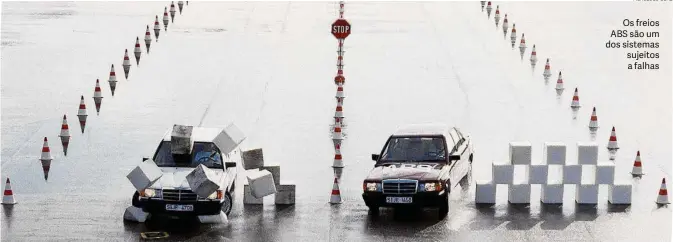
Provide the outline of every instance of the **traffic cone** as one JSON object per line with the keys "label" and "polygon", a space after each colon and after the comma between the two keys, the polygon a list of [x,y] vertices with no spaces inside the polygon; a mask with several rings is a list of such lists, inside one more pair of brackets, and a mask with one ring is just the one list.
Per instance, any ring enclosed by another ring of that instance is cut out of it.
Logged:
{"label": "traffic cone", "polygon": [[483,13],[484,9],[486,1],[480,1],[481,5],[481,9]]}
{"label": "traffic cone", "polygon": [[669,200],[668,199],[667,189],[666,187],[665,178],[662,178],[662,182],[658,195],[656,203],[660,205],[665,205],[670,204]]}
{"label": "traffic cone", "polygon": [[342,121],[343,121],[342,119],[344,118],[343,113],[343,108],[341,102],[337,102],[337,104],[334,116],[335,120]]}
{"label": "traffic cone", "polygon": [[564,89],[563,84],[563,80],[561,71],[559,71],[559,75],[557,81],[555,89],[558,90],[562,90]]}
{"label": "traffic cone", "polygon": [[579,100],[578,92],[578,88],[576,88],[573,95],[571,104],[571,108],[576,109],[580,107]]}
{"label": "traffic cone", "polygon": [[331,193],[330,200],[331,205],[332,204],[340,204],[342,201],[341,197],[338,182],[338,180],[335,176],[333,186]]}
{"label": "traffic cone", "polygon": [[167,31],[167,27],[169,23],[169,19],[167,9],[167,7],[165,7],[164,12],[163,18],[163,22],[165,29],[163,30]]}
{"label": "traffic cone", "polygon": [[609,138],[608,147],[607,145],[608,150],[613,151],[615,151],[619,149],[617,142],[616,131],[615,132],[615,127],[613,126],[610,137]]}
{"label": "traffic cone", "polygon": [[513,23],[511,33],[511,42],[512,48],[514,48],[516,40],[516,30],[515,23]]}
{"label": "traffic cone", "polygon": [[79,107],[77,116],[78,116],[79,121],[82,133],[83,133],[85,128],[87,116],[88,116],[87,113],[85,104],[84,99],[82,94]]}
{"label": "traffic cone", "polygon": [[183,5],[184,4],[183,1],[178,1],[178,7],[180,15],[182,13]]}
{"label": "traffic cone", "polygon": [[149,26],[150,25],[146,25],[146,30],[144,39],[146,47],[147,52],[149,55],[151,43],[151,36]]}
{"label": "traffic cone", "polygon": [[338,56],[337,61],[337,67],[338,69],[342,69],[344,65],[343,62],[343,56]]}
{"label": "traffic cone", "polygon": [[126,49],[125,48],[125,53],[123,59],[123,64],[122,64],[125,76],[125,77],[128,81],[128,75],[130,70],[130,66],[131,66],[128,54],[128,50]]}
{"label": "traffic cone", "polygon": [[170,10],[171,22],[172,23],[174,22],[175,12],[176,14],[175,6],[173,1],[171,1]]}
{"label": "traffic cone", "polygon": [[53,159],[50,153],[50,149],[48,143],[47,137],[45,137],[42,149],[41,156],[40,160],[42,165],[45,180],[47,180],[50,167],[52,159]]}
{"label": "traffic cone", "polygon": [[500,19],[500,15],[499,6],[500,5],[496,6],[495,15],[494,13],[494,18],[496,26],[497,27],[498,27]]}
{"label": "traffic cone", "polygon": [[188,6],[189,1],[186,1],[186,5]]}
{"label": "traffic cone", "polygon": [[532,49],[530,60],[532,66],[535,66],[536,65],[537,59],[536,46],[534,45]]}
{"label": "traffic cone", "polygon": [[337,101],[342,100],[345,98],[344,92],[343,89],[343,85],[338,85],[336,94],[335,98],[336,96]]}
{"label": "traffic cone", "polygon": [[97,115],[99,114],[100,108],[102,101],[103,97],[102,96],[100,87],[99,82],[99,81],[97,78],[93,97],[96,109]]}
{"label": "traffic cone", "polygon": [[160,25],[158,19],[158,15],[155,15],[154,31],[155,35],[156,42],[158,42],[159,37],[160,33]]}
{"label": "traffic cone", "polygon": [[589,129],[593,131],[597,130],[599,126],[598,125],[597,118],[596,109],[597,108],[593,107],[593,110],[590,118]]}
{"label": "traffic cone", "polygon": [[545,77],[545,81],[547,81],[551,75],[550,68],[550,58],[547,58],[544,71],[543,74],[544,79]]}
{"label": "traffic cone", "polygon": [[487,11],[487,15],[490,19],[490,15],[492,10],[492,5],[490,0],[489,2],[488,0],[486,9]]}
{"label": "traffic cone", "polygon": [[340,145],[335,145],[335,155],[332,168],[343,168],[344,166],[340,149]]}
{"label": "traffic cone", "polygon": [[642,164],[641,160],[640,153],[641,152],[637,151],[637,155],[635,159],[631,174],[635,177],[640,177],[644,174],[642,170]]}
{"label": "traffic cone", "polygon": [[137,65],[139,65],[139,61],[141,56],[141,52],[139,40],[139,37],[137,37],[134,49],[134,53],[136,61],[137,61]]}
{"label": "traffic cone", "polygon": [[3,197],[2,204],[5,205],[13,205],[17,203],[15,199],[14,198],[13,192],[11,186],[9,177],[7,177]]}
{"label": "traffic cone", "polygon": [[115,94],[117,80],[116,79],[116,74],[114,68],[114,64],[112,64],[109,76],[109,80],[108,81],[109,83],[112,96],[114,96],[114,92]]}
{"label": "traffic cone", "polygon": [[506,35],[507,32],[509,27],[507,16],[507,14],[505,14],[503,22],[503,33]]}
{"label": "traffic cone", "polygon": [[345,77],[341,76],[342,75],[339,75],[335,76],[334,80],[335,84],[339,85],[343,85],[345,82]]}
{"label": "traffic cone", "polygon": [[342,129],[341,126],[341,122],[336,122],[334,126],[333,133],[333,137],[332,137],[334,145],[340,145],[343,139]]}
{"label": "traffic cone", "polygon": [[519,47],[521,58],[523,58],[523,54],[524,54],[526,48],[527,48],[525,40],[525,34],[522,33],[522,37],[521,38]]}
{"label": "traffic cone", "polygon": [[67,121],[66,116],[64,113],[61,129],[59,136],[60,137],[63,148],[64,154],[65,155],[67,156],[67,150],[69,143],[70,136],[69,131],[69,127]]}

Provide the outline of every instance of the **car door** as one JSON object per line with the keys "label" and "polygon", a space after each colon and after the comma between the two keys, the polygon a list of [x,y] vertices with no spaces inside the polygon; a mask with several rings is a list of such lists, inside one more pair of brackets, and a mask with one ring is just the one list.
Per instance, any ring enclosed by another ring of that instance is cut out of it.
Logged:
{"label": "car door", "polygon": [[455,141],[455,145],[451,153],[455,155],[460,155],[460,160],[454,162],[452,166],[452,185],[454,186],[458,184],[458,181],[463,178],[467,171],[467,161],[469,156],[469,152],[467,152],[467,143],[463,137],[453,128],[452,128],[449,134]]}

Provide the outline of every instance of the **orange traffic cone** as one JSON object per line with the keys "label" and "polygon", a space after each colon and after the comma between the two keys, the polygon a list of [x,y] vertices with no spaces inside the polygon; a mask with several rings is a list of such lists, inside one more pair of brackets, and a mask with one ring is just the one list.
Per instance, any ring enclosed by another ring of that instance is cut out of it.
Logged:
{"label": "orange traffic cone", "polygon": [[665,205],[670,204],[669,200],[668,199],[667,190],[665,182],[665,177],[664,179],[663,177],[662,182],[658,195],[656,203],[660,205]]}
{"label": "orange traffic cone", "polygon": [[47,137],[45,137],[42,149],[41,157],[40,159],[43,169],[45,180],[47,180],[50,167],[52,159],[53,159],[50,153],[50,149],[48,143]]}
{"label": "orange traffic cone", "polygon": [[341,197],[338,183],[338,179],[335,177],[334,179],[333,188],[331,192],[330,203],[333,204],[340,204],[342,201]]}
{"label": "orange traffic cone", "polygon": [[179,13],[181,14],[183,7],[183,3],[184,5],[183,1],[178,1],[178,5]]}
{"label": "orange traffic cone", "polygon": [[114,68],[114,65],[112,64],[109,76],[109,80],[108,81],[109,83],[112,96],[114,96],[114,93],[116,89],[116,82],[117,84],[116,76]]}
{"label": "orange traffic cone", "polygon": [[6,183],[3,196],[2,204],[7,205],[13,205],[17,203],[15,199],[14,198],[13,192],[11,186],[9,177],[7,177]]}
{"label": "orange traffic cone", "polygon": [[333,137],[332,137],[334,145],[340,145],[343,139],[342,131],[341,126],[341,119],[340,122],[335,122],[333,133]]}
{"label": "orange traffic cone", "polygon": [[155,15],[154,31],[155,35],[156,42],[158,42],[159,37],[160,33],[160,25],[158,19],[158,15]]}
{"label": "orange traffic cone", "polygon": [[63,120],[61,128],[61,131],[59,135],[63,147],[64,155],[68,156],[67,155],[67,151],[69,143],[70,136],[69,131],[69,127],[67,121],[66,116],[64,113]]}
{"label": "orange traffic cone", "polygon": [[335,146],[335,155],[333,165],[332,167],[335,168],[343,168],[344,166],[340,149],[340,144],[336,145]]}
{"label": "orange traffic cone", "polygon": [[174,21],[174,19],[176,11],[175,6],[173,1],[172,1],[170,6],[170,10],[171,22],[172,24]]}
{"label": "orange traffic cone", "polygon": [[79,121],[82,133],[83,133],[85,128],[87,116],[88,116],[86,109],[86,107],[83,96],[82,94],[79,107],[77,116],[78,116]]}
{"label": "orange traffic cone", "polygon": [[167,9],[167,7],[165,7],[164,12],[163,18],[163,22],[165,29],[163,30],[167,31],[167,27],[169,23],[169,19]]}
{"label": "orange traffic cone", "polygon": [[490,17],[490,15],[492,10],[492,6],[491,1],[488,1],[486,9],[487,9],[487,15],[489,19]]}
{"label": "orange traffic cone", "polygon": [[550,60],[551,59],[547,58],[543,74],[543,76],[546,82],[548,80],[551,75],[550,64]]}
{"label": "orange traffic cone", "polygon": [[631,174],[635,177],[640,177],[644,174],[642,170],[642,164],[641,160],[640,153],[641,152],[637,151],[637,155],[635,159]]}
{"label": "orange traffic cone", "polygon": [[136,41],[134,48],[134,56],[136,60],[137,64],[138,65],[139,65],[139,61],[141,56],[141,50],[139,40],[139,36],[138,38],[137,36]]}
{"label": "orange traffic cone", "polygon": [[532,49],[530,60],[532,66],[535,66],[537,61],[536,46],[534,45]]}
{"label": "orange traffic cone", "polygon": [[500,19],[500,16],[499,5],[497,6],[496,7],[494,18],[496,26],[496,28],[498,27]]}
{"label": "orange traffic cone", "polygon": [[95,106],[97,114],[98,116],[100,109],[103,97],[102,96],[101,89],[99,84],[99,80],[97,78],[96,82],[93,99],[94,99]]}
{"label": "orange traffic cone", "polygon": [[594,106],[593,109],[590,119],[589,128],[594,131],[599,127],[597,122],[597,118],[596,109]]}
{"label": "orange traffic cone", "polygon": [[555,89],[558,90],[562,90],[564,89],[563,84],[563,80],[561,71],[559,71],[559,73]]}
{"label": "orange traffic cone", "polygon": [[578,88],[576,88],[573,96],[572,101],[570,106],[575,109],[580,107],[578,92]]}
{"label": "orange traffic cone", "polygon": [[613,151],[615,151],[619,149],[617,142],[616,131],[615,132],[615,127],[613,126],[610,137],[609,138],[608,147],[607,145],[608,150]]}
{"label": "orange traffic cone", "polygon": [[505,36],[509,27],[507,16],[507,14],[505,14],[503,22],[503,32]]}
{"label": "orange traffic cone", "polygon": [[144,39],[147,51],[148,55],[150,51],[151,41],[151,36],[150,32],[149,25],[147,25],[146,28],[145,38]]}

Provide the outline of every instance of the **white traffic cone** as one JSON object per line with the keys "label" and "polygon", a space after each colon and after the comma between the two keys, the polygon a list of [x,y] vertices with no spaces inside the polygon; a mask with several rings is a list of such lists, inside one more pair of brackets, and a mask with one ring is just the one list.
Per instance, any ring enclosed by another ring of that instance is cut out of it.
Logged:
{"label": "white traffic cone", "polygon": [[160,34],[160,25],[158,20],[158,16],[156,15],[155,14],[155,19],[154,28],[153,28],[154,30],[156,42],[158,42],[158,41]]}
{"label": "white traffic cone", "polygon": [[112,64],[109,76],[109,80],[108,81],[109,83],[112,96],[114,96],[114,95],[116,88],[116,83],[117,83],[115,70],[114,69],[114,65]]}
{"label": "white traffic cone", "polygon": [[180,15],[182,13],[183,5],[184,4],[183,1],[178,1],[178,7]]}
{"label": "white traffic cone", "polygon": [[487,15],[490,19],[490,15],[492,10],[492,5],[490,0],[489,2],[488,0],[486,9],[487,11]]}
{"label": "white traffic cone", "polygon": [[598,125],[596,110],[595,106],[594,108],[593,106],[593,110],[590,118],[589,129],[593,131],[597,130],[599,126]]}
{"label": "white traffic cone", "polygon": [[332,138],[334,145],[340,145],[343,139],[341,124],[343,122],[335,122],[334,128],[333,130],[333,134]]}
{"label": "white traffic cone", "polygon": [[14,197],[9,177],[7,177],[6,182],[6,184],[4,190],[2,204],[7,205],[13,205],[17,203]]}
{"label": "white traffic cone", "polygon": [[564,88],[562,75],[561,71],[559,71],[559,75],[557,81],[555,89],[558,90],[563,90]]}
{"label": "white traffic cone", "polygon": [[543,78],[544,76],[545,81],[547,81],[551,75],[550,64],[550,58],[547,58],[544,71],[543,74]]}
{"label": "white traffic cone", "polygon": [[522,33],[522,36],[520,42],[519,48],[522,59],[523,57],[523,55],[527,47],[526,44],[525,38],[525,34]]}
{"label": "white traffic cone", "polygon": [[642,168],[642,164],[641,160],[640,153],[638,150],[637,153],[633,166],[631,174],[635,177],[640,177],[643,175],[644,175]]}
{"label": "white traffic cone", "polygon": [[516,38],[516,27],[515,23],[513,23],[511,31],[510,40],[511,38],[511,44],[512,48],[514,48],[517,36]]}
{"label": "white traffic cone", "polygon": [[619,149],[617,141],[616,132],[615,127],[613,126],[610,137],[609,138],[608,147],[607,145],[608,150],[613,151],[615,151]]}
{"label": "white traffic cone", "polygon": [[335,145],[335,155],[332,168],[343,168],[344,166],[340,149],[340,145]]}
{"label": "white traffic cone", "polygon": [[43,145],[40,159],[44,174],[45,180],[47,180],[51,162],[53,158],[50,153],[50,149],[48,143],[47,136],[46,138],[45,136]]}
{"label": "white traffic cone", "polygon": [[79,107],[77,116],[78,116],[79,121],[82,133],[83,133],[85,128],[87,116],[87,112],[83,96],[82,94]]}
{"label": "white traffic cone", "polygon": [[134,52],[135,58],[137,62],[137,65],[139,65],[139,61],[141,56],[141,50],[139,40],[139,36],[138,38],[137,36],[136,41],[134,48]]}
{"label": "white traffic cone", "polygon": [[503,22],[503,33],[506,35],[507,32],[509,27],[507,16],[507,14],[505,14]]}
{"label": "white traffic cone", "polygon": [[175,22],[174,21],[174,19],[176,11],[175,6],[173,1],[171,1],[170,10],[169,10],[171,18],[171,23]]}
{"label": "white traffic cone", "polygon": [[530,60],[531,65],[534,66],[535,66],[538,59],[537,60],[537,56],[535,44],[532,49]]}
{"label": "white traffic cone", "polygon": [[665,180],[663,177],[660,189],[658,195],[656,203],[660,205],[665,205],[670,204],[668,197],[666,185]]}
{"label": "white traffic cone", "polygon": [[169,23],[169,19],[167,9],[167,7],[165,7],[164,11],[163,20],[164,28],[165,26],[164,30],[167,31],[167,27]]}
{"label": "white traffic cone", "polygon": [[574,92],[574,94],[572,98],[571,107],[572,108],[577,109],[575,108],[580,108],[579,98],[578,93],[578,88],[576,88]]}
{"label": "white traffic cone", "polygon": [[125,76],[125,77],[128,81],[128,76],[130,69],[131,63],[130,65],[130,60],[128,55],[128,51],[129,50],[125,49],[125,53],[123,59],[123,64],[122,64]]}
{"label": "white traffic cone", "polygon": [[64,113],[61,129],[59,136],[60,137],[63,148],[64,154],[65,155],[67,156],[67,150],[69,143],[70,136],[69,131],[69,127],[67,121],[66,116]]}
{"label": "white traffic cone", "polygon": [[330,204],[340,204],[342,201],[341,197],[338,182],[338,180],[335,176],[333,186],[331,193],[330,200]]}
{"label": "white traffic cone", "polygon": [[497,27],[499,26],[500,16],[499,5],[497,6],[496,7],[494,18],[496,26]]}
{"label": "white traffic cone", "polygon": [[144,39],[146,47],[147,52],[149,55],[151,43],[151,36],[150,32],[149,25],[147,25]]}
{"label": "white traffic cone", "polygon": [[99,81],[97,78],[93,97],[96,109],[97,115],[99,114],[101,104],[103,99],[99,83]]}

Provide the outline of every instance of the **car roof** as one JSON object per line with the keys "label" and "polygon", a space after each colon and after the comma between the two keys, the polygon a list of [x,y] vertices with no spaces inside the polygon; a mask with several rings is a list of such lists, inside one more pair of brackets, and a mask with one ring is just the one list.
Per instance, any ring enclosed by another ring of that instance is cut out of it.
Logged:
{"label": "car roof", "polygon": [[449,132],[452,126],[444,124],[434,123],[430,123],[426,124],[411,124],[403,126],[397,129],[393,134],[395,136],[424,135],[443,135]]}
{"label": "car roof", "polygon": [[[192,132],[192,138],[194,142],[214,142],[215,138],[225,129],[219,128],[213,128],[197,127],[193,127]],[[164,141],[171,141],[172,129],[169,129],[165,134],[163,140]]]}

